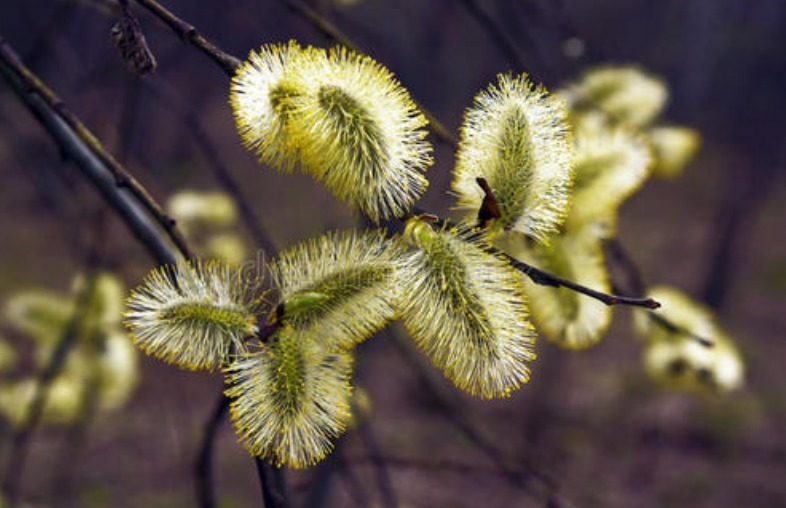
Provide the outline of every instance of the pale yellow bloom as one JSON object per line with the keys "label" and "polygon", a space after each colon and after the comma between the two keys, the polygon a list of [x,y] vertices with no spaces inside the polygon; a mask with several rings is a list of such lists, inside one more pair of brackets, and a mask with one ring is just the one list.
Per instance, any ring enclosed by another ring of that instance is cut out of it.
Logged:
{"label": "pale yellow bloom", "polygon": [[136,345],[149,355],[191,370],[205,369],[211,370],[226,364],[232,351],[243,351],[244,341],[257,333],[256,317],[262,297],[254,295],[244,283],[240,271],[218,262],[182,262],[174,266],[166,266],[153,270],[139,287],[133,290],[127,301],[128,310],[124,317],[125,324]]}
{"label": "pale yellow bloom", "polygon": [[286,44],[271,44],[262,46],[260,50],[250,52],[248,59],[241,64],[231,82],[230,101],[240,135],[246,147],[256,153],[262,163],[270,166],[279,171],[290,172],[299,158],[298,150],[290,142],[285,130],[289,118],[288,109],[288,102],[291,97],[297,95],[300,91],[283,82],[284,75],[293,60],[300,58],[303,54],[318,50],[301,48],[294,40]]}
{"label": "pale yellow bloom", "polygon": [[[656,311],[637,310],[634,322],[636,332],[645,340],[644,363],[646,372],[655,380],[671,387],[704,391],[729,391],[741,387],[744,381],[744,363],[733,341],[718,324],[711,311],[676,289],[664,286],[653,288],[648,294],[661,303],[662,307]],[[679,329],[672,329],[652,319],[650,312],[657,312]]]}
{"label": "pale yellow bloom", "polygon": [[621,204],[639,188],[648,177],[651,160],[650,148],[645,137],[628,130],[619,128],[612,130],[581,130],[576,133],[576,154],[575,177],[571,207],[565,225],[566,230],[577,232],[588,226],[593,226],[594,231],[602,237],[612,237],[616,235],[617,212]]}
{"label": "pale yellow bloom", "polygon": [[383,327],[394,317],[396,294],[394,275],[402,250],[396,241],[385,238],[382,232],[350,232],[331,233],[292,246],[277,257],[270,266],[274,281],[279,289],[284,321],[294,328],[320,336],[322,345],[329,349],[349,349],[364,340]]}
{"label": "pale yellow bloom", "polygon": [[407,330],[424,354],[458,387],[472,394],[486,398],[506,396],[530,378],[527,362],[534,360],[535,333],[528,319],[526,300],[518,274],[508,263],[488,251],[488,244],[468,231],[450,230],[432,230],[430,225],[412,218],[407,225],[407,237],[417,248],[410,256],[400,273],[401,297],[401,317]]}
{"label": "pale yellow bloom", "polygon": [[312,465],[322,459],[333,447],[332,441],[343,433],[351,415],[350,406],[351,390],[350,383],[352,359],[346,352],[328,352],[319,345],[320,336],[304,333],[285,325],[269,343],[261,346],[261,350],[246,355],[231,365],[226,371],[227,388],[226,395],[232,399],[230,407],[233,424],[243,444],[252,455],[264,458],[276,464],[299,468]]}
{"label": "pale yellow bloom", "polygon": [[672,179],[681,175],[685,167],[694,157],[701,147],[701,136],[696,130],[684,127],[672,126],[658,126],[651,129],[648,134],[654,153],[654,160],[653,175],[660,178]]}
{"label": "pale yellow bloom", "polygon": [[668,98],[668,91],[663,81],[635,67],[625,66],[608,66],[590,69],[575,83],[559,92],[567,100],[570,107],[580,110],[595,109],[602,111],[615,122],[637,127],[642,127],[652,122],[662,111]]}
{"label": "pale yellow bloom", "polygon": [[458,198],[457,207],[467,212],[473,224],[483,201],[484,194],[475,179],[484,177],[494,193],[502,216],[497,220],[504,229],[519,231],[541,242],[556,232],[566,215],[573,172],[573,150],[563,102],[549,93],[542,87],[533,85],[525,74],[515,77],[500,74],[498,84],[493,84],[476,96],[472,107],[466,112],[454,171],[453,190]]}
{"label": "pale yellow bloom", "polygon": [[430,145],[425,139],[427,122],[406,91],[386,68],[370,58],[342,47],[335,47],[327,53],[314,50],[291,62],[286,71],[285,87],[299,91],[287,100],[288,110],[287,134],[291,144],[299,149],[299,159],[303,170],[325,185],[338,199],[363,212],[374,221],[396,217],[406,214],[412,205],[426,190],[428,183],[423,174],[432,163]]}

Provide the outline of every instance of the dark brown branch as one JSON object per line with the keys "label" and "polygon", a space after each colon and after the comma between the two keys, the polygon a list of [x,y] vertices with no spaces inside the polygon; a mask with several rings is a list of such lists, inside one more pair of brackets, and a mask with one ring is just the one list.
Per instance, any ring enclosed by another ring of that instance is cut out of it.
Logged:
{"label": "dark brown branch", "polygon": [[[656,309],[661,306],[658,302],[650,298],[640,298],[616,295],[597,291],[577,283],[542,270],[523,262],[489,245],[489,252],[507,259],[513,267],[526,275],[536,284],[556,287],[563,287],[596,299],[607,305],[625,305]],[[429,222],[439,227],[453,227],[451,220],[439,219],[436,215],[417,209],[412,210],[418,215],[429,217]]]}
{"label": "dark brown branch", "polygon": [[284,470],[270,464],[262,459],[255,457],[254,459],[262,491],[265,508],[287,508],[290,506],[286,492],[286,488],[284,474]]}
{"label": "dark brown branch", "polygon": [[225,52],[199,34],[196,28],[178,17],[154,0],[136,0],[137,3],[145,8],[161,21],[162,21],[186,43],[192,45],[208,57],[222,69],[227,76],[232,77],[241,63],[241,60]]}
{"label": "dark brown branch", "polygon": [[680,334],[692,340],[694,340],[703,346],[708,347],[713,347],[715,343],[711,338],[703,337],[696,334],[676,324],[660,313],[656,312],[649,312],[649,316],[651,320],[671,333]]}
{"label": "dark brown branch", "polygon": [[495,251],[508,259],[512,266],[526,275],[536,284],[557,287],[563,287],[598,300],[607,305],[626,305],[642,307],[649,309],[656,309],[660,307],[660,304],[652,298],[642,298],[622,296],[600,292],[529,265],[503,252],[493,249]]}
{"label": "dark brown branch", "polygon": [[214,508],[217,506],[215,496],[213,481],[213,452],[218,428],[228,409],[230,401],[222,392],[216,405],[204,427],[203,435],[195,467],[195,474],[198,506],[201,508]]}
{"label": "dark brown branch", "polygon": [[190,258],[191,254],[182,235],[177,228],[174,221],[163,212],[161,208],[143,187],[105,150],[101,144],[73,113],[66,109],[61,100],[23,64],[10,46],[0,35],[0,70],[15,93],[46,129],[63,151],[98,189],[105,199],[125,221],[131,231],[161,264],[170,264],[177,261],[178,256],[156,226],[154,222],[166,232],[166,236],[185,258]]}

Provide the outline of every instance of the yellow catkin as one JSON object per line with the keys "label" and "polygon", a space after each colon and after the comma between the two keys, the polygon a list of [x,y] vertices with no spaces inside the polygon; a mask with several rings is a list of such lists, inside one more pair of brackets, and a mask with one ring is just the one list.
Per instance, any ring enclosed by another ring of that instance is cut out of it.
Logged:
{"label": "yellow catkin", "polygon": [[471,232],[454,230],[431,230],[428,224],[413,219],[408,223],[409,237],[417,248],[412,252],[400,273],[401,299],[401,317],[407,330],[424,354],[460,389],[484,398],[507,396],[529,378],[528,362],[535,358],[534,349],[535,333],[529,321],[525,297],[516,272],[507,262],[488,252],[484,240],[473,237]]}
{"label": "yellow catkin", "polygon": [[495,195],[501,214],[498,222],[504,229],[519,231],[539,241],[543,241],[556,232],[566,215],[573,172],[573,150],[563,102],[540,86],[533,85],[525,74],[518,76],[500,75],[497,84],[493,84],[476,96],[473,105],[465,114],[452,187],[458,198],[457,207],[468,212],[469,221],[474,222],[484,196],[476,181],[479,176],[485,178]]}

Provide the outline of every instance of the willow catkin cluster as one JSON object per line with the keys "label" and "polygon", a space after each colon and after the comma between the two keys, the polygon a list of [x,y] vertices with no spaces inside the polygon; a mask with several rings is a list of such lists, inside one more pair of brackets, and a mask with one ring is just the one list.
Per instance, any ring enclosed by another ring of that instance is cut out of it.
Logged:
{"label": "willow catkin cluster", "polygon": [[501,213],[498,222],[504,229],[519,231],[539,241],[543,241],[556,232],[566,215],[573,172],[573,155],[566,111],[563,102],[540,86],[533,85],[525,74],[515,77],[500,74],[497,85],[493,84],[476,96],[472,107],[466,112],[461,131],[461,139],[454,172],[453,189],[458,198],[457,207],[469,211],[470,216],[476,216],[485,195],[475,181],[479,177],[484,178],[493,191]]}
{"label": "willow catkin cluster", "polygon": [[468,231],[446,229],[434,230],[428,224],[412,218],[408,223],[407,239],[417,248],[409,257],[401,273],[401,317],[407,330],[422,351],[455,385],[471,394],[487,398],[505,396],[530,378],[527,362],[534,360],[535,333],[529,321],[526,301],[516,271],[504,260],[490,253],[484,239],[475,237]]}
{"label": "willow catkin cluster", "polygon": [[327,350],[320,344],[321,336],[311,331],[306,332],[284,325],[268,344],[238,360],[225,371],[228,385],[226,394],[232,401],[230,407],[233,425],[250,454],[267,459],[276,464],[299,468],[309,466],[322,459],[332,448],[332,441],[342,434],[350,417],[352,358],[348,353]]}
{"label": "willow catkin cluster", "polygon": [[136,345],[148,354],[165,361],[192,370],[206,369],[212,370],[228,363],[230,352],[243,350],[244,340],[257,334],[256,315],[260,301],[243,283],[240,272],[220,262],[196,262],[183,262],[171,267],[162,267],[152,271],[128,298],[125,324]]}
{"label": "willow catkin cluster", "polygon": [[591,109],[599,110],[616,122],[632,127],[641,127],[652,122],[662,111],[668,99],[668,91],[664,82],[634,66],[603,66],[589,70],[574,83],[559,93],[566,99],[570,107],[580,110]]}
{"label": "willow catkin cluster", "polygon": [[[659,286],[650,290],[649,294],[663,305],[658,311],[637,310],[634,316],[634,330],[645,342],[643,359],[645,370],[652,379],[670,387],[702,391],[727,392],[741,387],[744,381],[744,364],[735,344],[717,322],[710,310],[673,287]],[[670,326],[665,326],[652,317],[655,311],[669,319]]]}
{"label": "willow catkin cluster", "polygon": [[[28,415],[30,405],[41,389],[39,376],[51,363],[65,336],[71,336],[74,340],[62,360],[61,369],[51,382],[42,410],[41,418],[44,423],[70,423],[84,415],[85,408],[90,404],[99,412],[116,409],[127,401],[137,384],[138,372],[137,351],[122,329],[121,314],[125,289],[121,281],[112,273],[98,272],[88,279],[80,274],[75,278],[71,295],[62,295],[39,289],[24,291],[13,296],[5,305],[6,316],[9,325],[32,342],[32,359],[38,373],[32,376],[5,380],[0,387],[0,414],[14,425],[22,424]],[[10,355],[5,362],[0,362],[0,370],[12,367],[16,351],[5,344],[0,344],[0,357]]]}
{"label": "willow catkin cluster", "polygon": [[252,52],[248,61],[241,65],[232,81],[230,97],[239,131],[246,145],[257,153],[262,162],[282,171],[289,171],[296,165],[320,182],[340,200],[361,211],[375,221],[402,216],[425,191],[428,183],[423,174],[432,163],[430,143],[426,142],[425,118],[390,72],[371,58],[341,47],[325,50],[311,47],[303,48],[292,42],[287,45],[263,46],[259,53]]}
{"label": "willow catkin cluster", "polygon": [[576,150],[575,177],[571,207],[565,223],[565,229],[572,232],[577,232],[588,226],[595,226],[595,231],[605,237],[615,237],[618,209],[647,179],[652,158],[650,148],[645,137],[629,130],[617,129],[610,130],[606,129],[594,131],[581,129],[575,136]]}

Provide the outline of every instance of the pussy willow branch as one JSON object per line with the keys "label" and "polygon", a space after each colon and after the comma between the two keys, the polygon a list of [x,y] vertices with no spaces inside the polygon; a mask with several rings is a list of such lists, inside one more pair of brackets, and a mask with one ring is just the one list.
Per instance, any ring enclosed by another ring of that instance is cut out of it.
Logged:
{"label": "pussy willow branch", "polygon": [[[107,203],[113,207],[142,245],[146,247],[160,265],[175,264],[181,256],[187,259],[192,259],[191,252],[172,219],[165,215],[160,207],[147,192],[127,171],[108,154],[100,143],[84,126],[75,115],[65,108],[59,98],[30,71],[26,68],[11,47],[0,35],[0,70],[13,90],[31,111],[68,156],[98,189]],[[155,227],[156,222],[161,228]]]}
{"label": "pussy willow branch", "polygon": [[[624,304],[649,308],[657,308],[660,304],[649,298],[642,299],[602,293],[573,282],[548,273],[514,259],[510,257],[512,265],[527,275],[536,283],[558,287],[565,287],[599,300],[608,305]],[[330,38],[351,48],[357,48],[338,29],[313,9],[299,0],[282,0],[311,22]],[[177,17],[154,0],[135,0],[141,5],[147,8],[179,34],[196,34],[191,36],[203,40],[194,27]],[[235,67],[230,68],[221,64],[227,54],[220,50],[213,43],[208,43],[197,46],[204,52],[210,55],[212,60],[222,66],[228,75],[233,76]],[[455,146],[455,138],[452,142]],[[437,122],[435,125],[442,125]]]}
{"label": "pussy willow branch", "polygon": [[[46,85],[25,66],[7,42],[0,36],[0,70],[15,93],[45,128],[63,151],[98,189],[104,198],[124,220],[131,231],[161,264],[173,264],[179,258],[168,242],[173,244],[184,258],[190,258],[191,254],[183,237],[172,219],[165,214],[162,209],[143,187],[106,151],[98,140]],[[166,238],[159,233],[156,223],[166,232]]]}
{"label": "pussy willow branch", "polygon": [[512,266],[526,275],[536,284],[557,287],[563,287],[585,295],[595,299],[609,306],[616,305],[625,305],[643,307],[649,309],[656,309],[660,307],[660,303],[651,298],[643,298],[622,296],[600,292],[569,280],[544,271],[532,266],[496,249],[491,249],[508,259]]}

